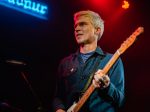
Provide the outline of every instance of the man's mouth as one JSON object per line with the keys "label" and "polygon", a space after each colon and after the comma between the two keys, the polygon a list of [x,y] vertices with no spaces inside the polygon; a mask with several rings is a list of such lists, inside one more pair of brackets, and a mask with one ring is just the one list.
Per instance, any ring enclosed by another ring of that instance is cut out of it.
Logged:
{"label": "man's mouth", "polygon": [[82,34],[76,34],[77,37],[80,36],[84,35]]}

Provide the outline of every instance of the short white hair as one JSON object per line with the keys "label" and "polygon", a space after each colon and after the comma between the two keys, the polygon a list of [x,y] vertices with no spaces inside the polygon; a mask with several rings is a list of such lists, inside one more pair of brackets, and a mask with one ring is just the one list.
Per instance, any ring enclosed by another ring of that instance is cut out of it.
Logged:
{"label": "short white hair", "polygon": [[91,19],[92,23],[93,24],[95,28],[100,28],[100,33],[98,37],[98,41],[100,39],[103,34],[104,30],[104,22],[102,18],[101,18],[99,14],[93,11],[87,10],[83,11],[80,11],[75,13],[74,15],[74,19],[75,21],[78,17],[83,16],[89,17]]}

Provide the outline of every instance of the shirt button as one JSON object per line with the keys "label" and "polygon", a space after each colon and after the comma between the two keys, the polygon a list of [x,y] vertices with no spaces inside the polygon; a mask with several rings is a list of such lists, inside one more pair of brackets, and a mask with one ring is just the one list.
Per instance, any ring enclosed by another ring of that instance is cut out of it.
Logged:
{"label": "shirt button", "polygon": [[81,76],[81,80],[84,80],[86,77],[85,76]]}

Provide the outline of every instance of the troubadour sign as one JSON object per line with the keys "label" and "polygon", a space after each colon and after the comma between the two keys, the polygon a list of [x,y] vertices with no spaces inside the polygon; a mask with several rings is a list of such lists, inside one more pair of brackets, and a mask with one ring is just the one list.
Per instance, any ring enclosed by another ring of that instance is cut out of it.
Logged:
{"label": "troubadour sign", "polygon": [[48,6],[40,3],[39,2],[35,2],[31,0],[0,0],[0,5],[2,5],[15,10],[28,14],[41,19],[47,20],[48,18],[47,19],[48,11]]}

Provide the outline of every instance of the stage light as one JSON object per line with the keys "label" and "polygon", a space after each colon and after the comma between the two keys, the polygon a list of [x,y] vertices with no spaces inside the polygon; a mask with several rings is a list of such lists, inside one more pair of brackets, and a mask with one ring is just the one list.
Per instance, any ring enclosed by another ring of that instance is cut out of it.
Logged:
{"label": "stage light", "polygon": [[123,9],[128,9],[130,4],[129,3],[128,1],[124,0],[122,6]]}
{"label": "stage light", "polygon": [[0,5],[2,5],[9,8],[25,13],[41,19],[47,20],[48,19],[47,15],[48,17],[48,6],[44,4],[30,0],[1,0],[0,3]]}

